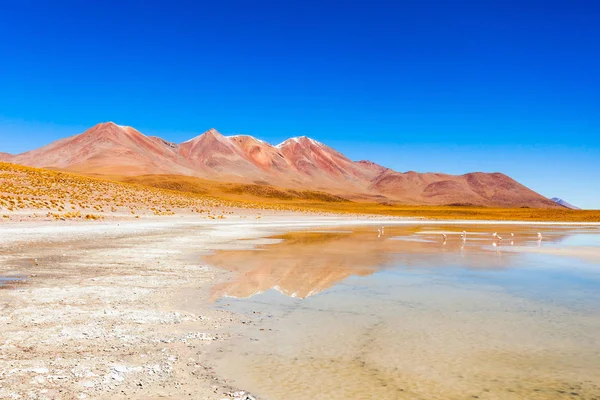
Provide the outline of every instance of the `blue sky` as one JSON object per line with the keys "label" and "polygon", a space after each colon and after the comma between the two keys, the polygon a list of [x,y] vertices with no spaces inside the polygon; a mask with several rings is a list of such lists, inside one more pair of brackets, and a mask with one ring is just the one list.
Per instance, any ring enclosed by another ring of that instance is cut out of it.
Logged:
{"label": "blue sky", "polygon": [[427,1],[150,1],[54,2],[25,0],[0,3],[0,126],[0,151],[22,152],[80,132],[96,123],[111,120],[179,143],[213,126],[224,133],[246,133],[276,143],[290,136],[307,135],[335,147],[354,159],[369,159],[398,170],[439,171],[458,174],[473,171],[501,171],[548,197],[557,196],[585,208],[600,208],[600,23],[599,1]]}

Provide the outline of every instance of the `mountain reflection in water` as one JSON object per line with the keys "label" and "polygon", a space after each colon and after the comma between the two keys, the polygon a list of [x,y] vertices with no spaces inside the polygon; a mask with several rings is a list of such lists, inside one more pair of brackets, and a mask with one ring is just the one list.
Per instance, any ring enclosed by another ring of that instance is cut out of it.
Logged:
{"label": "mountain reflection in water", "polygon": [[[511,259],[519,249],[536,251],[543,243],[537,242],[537,229],[518,226],[501,228],[506,239],[495,241],[489,227],[410,227],[387,227],[383,236],[378,234],[378,227],[360,228],[348,232],[332,231],[294,232],[274,237],[281,241],[275,244],[264,245],[252,250],[223,250],[206,257],[206,261],[212,265],[234,272],[232,280],[213,286],[211,293],[212,302],[224,297],[246,298],[273,289],[287,296],[298,298],[306,298],[321,292],[352,276],[367,276],[393,265],[402,265],[409,268],[430,267],[434,265],[478,269],[502,269],[511,267]],[[544,238],[544,251],[561,242],[568,235],[559,229]],[[461,238],[463,228],[468,231],[466,241]]]}
{"label": "mountain reflection in water", "polygon": [[[206,260],[212,265],[231,271],[230,280],[211,288],[215,307],[243,314],[250,323],[228,331],[233,339],[211,348],[214,370],[234,384],[265,400],[428,399],[448,400],[474,398],[494,400],[600,399],[600,261],[600,230],[596,227],[425,224],[400,227],[386,227],[384,236],[377,233],[378,227],[358,228],[349,231],[291,232],[252,250],[218,251]],[[543,241],[537,241],[537,232],[542,231]],[[466,229],[466,241],[459,235]],[[504,240],[493,238],[494,231]]]}

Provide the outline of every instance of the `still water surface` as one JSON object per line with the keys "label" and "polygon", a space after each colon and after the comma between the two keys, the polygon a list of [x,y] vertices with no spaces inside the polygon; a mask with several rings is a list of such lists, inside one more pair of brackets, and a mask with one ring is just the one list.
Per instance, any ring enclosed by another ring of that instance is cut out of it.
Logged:
{"label": "still water surface", "polygon": [[[386,227],[382,236],[373,228],[292,232],[254,250],[220,251],[207,257],[208,263],[232,271],[231,279],[212,288],[214,305],[247,314],[256,324],[233,333],[234,339],[214,351],[215,367],[219,373],[263,399],[559,399],[563,398],[600,399],[600,229],[593,227],[556,227],[497,226],[501,241],[492,237],[494,227],[469,225],[414,226]],[[466,229],[466,241],[459,235]],[[541,229],[543,241],[536,240]]]}
{"label": "still water surface", "polygon": [[8,284],[20,282],[24,280],[24,278],[20,277],[10,277],[0,276],[0,287],[2,287],[4,285],[8,285]]}

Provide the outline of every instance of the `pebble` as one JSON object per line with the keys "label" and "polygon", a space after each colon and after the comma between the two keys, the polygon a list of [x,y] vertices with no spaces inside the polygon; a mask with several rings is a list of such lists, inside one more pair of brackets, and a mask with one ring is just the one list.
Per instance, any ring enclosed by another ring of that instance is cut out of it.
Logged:
{"label": "pebble", "polygon": [[116,365],[112,367],[113,370],[117,372],[124,373],[128,372],[128,368],[126,366],[120,365]]}
{"label": "pebble", "polygon": [[118,382],[120,382],[124,381],[124,378],[120,375],[117,373],[114,372],[110,374],[110,377],[114,380]]}
{"label": "pebble", "polygon": [[28,371],[33,372],[39,374],[47,374],[49,372],[48,368],[42,367],[38,368],[33,368]]}

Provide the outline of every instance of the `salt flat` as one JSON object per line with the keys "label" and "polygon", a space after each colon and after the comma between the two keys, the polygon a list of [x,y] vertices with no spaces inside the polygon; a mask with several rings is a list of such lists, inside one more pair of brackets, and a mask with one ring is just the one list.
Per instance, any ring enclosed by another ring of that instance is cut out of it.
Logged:
{"label": "salt flat", "polygon": [[[255,383],[238,380],[234,368],[230,376],[214,363],[216,349],[229,349],[232,336],[251,338],[262,322],[238,307],[229,308],[227,295],[213,304],[221,284],[234,283],[236,290],[246,290],[235,272],[208,261],[213,253],[247,251],[257,246],[263,248],[283,242],[270,236],[309,229],[319,235],[327,234],[346,235],[360,228],[369,239],[351,247],[356,251],[334,252],[333,262],[345,252],[348,260],[362,260],[369,265],[367,256],[396,249],[408,253],[421,251],[417,246],[441,246],[439,232],[458,231],[470,226],[484,238],[487,231],[509,229],[506,222],[447,222],[371,217],[297,215],[290,213],[273,213],[258,219],[203,220],[180,216],[104,222],[34,221],[1,224],[0,229],[0,276],[24,280],[4,281],[0,289],[0,398],[177,398],[188,397],[214,399],[247,397],[246,389],[257,392]],[[398,241],[374,242],[380,225],[389,229],[419,229],[424,242]],[[557,229],[598,229],[592,224],[511,224],[517,226],[553,227]],[[309,252],[299,248],[299,253],[288,253],[299,260],[297,266],[307,265],[317,271],[320,264],[301,257]],[[303,287],[290,290],[288,294],[317,296],[322,291]],[[354,275],[336,269],[328,276],[343,282]],[[285,288],[277,284],[264,288],[268,293],[271,287],[285,295]],[[337,281],[323,287],[324,295],[336,285]],[[447,248],[459,246],[458,239],[453,239]],[[267,365],[273,361],[260,355]],[[238,265],[251,260],[243,257]],[[281,388],[270,393],[283,393]]]}

